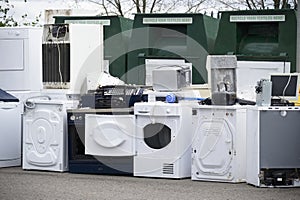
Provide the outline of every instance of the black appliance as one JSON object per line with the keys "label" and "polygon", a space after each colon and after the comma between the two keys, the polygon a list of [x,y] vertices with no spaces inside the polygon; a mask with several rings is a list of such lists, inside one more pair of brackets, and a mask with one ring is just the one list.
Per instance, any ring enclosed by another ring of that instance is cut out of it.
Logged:
{"label": "black appliance", "polygon": [[133,109],[86,109],[82,108],[80,109],[73,109],[67,111],[68,121],[68,135],[69,167],[69,172],[74,173],[100,174],[107,175],[122,175],[133,176],[133,156],[123,157],[105,157],[99,156],[85,155],[85,149],[84,145],[85,137],[85,114],[109,114],[120,115],[133,114]]}

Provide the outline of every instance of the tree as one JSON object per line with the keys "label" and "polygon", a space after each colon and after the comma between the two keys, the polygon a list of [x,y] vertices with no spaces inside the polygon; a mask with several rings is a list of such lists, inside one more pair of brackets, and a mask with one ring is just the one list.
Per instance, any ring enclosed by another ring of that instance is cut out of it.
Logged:
{"label": "tree", "polygon": [[10,4],[9,0],[5,0],[0,2],[0,27],[7,26],[17,26],[18,24],[13,17],[14,16],[9,15],[8,13],[10,9],[14,7],[12,4]]}
{"label": "tree", "polygon": [[251,10],[256,9],[281,9],[293,7],[296,7],[298,3],[297,0],[214,0],[216,1],[227,8],[236,9],[240,7],[246,8]]}
{"label": "tree", "polygon": [[205,2],[210,0],[87,0],[90,2],[97,4],[100,8],[104,10],[103,14],[107,15],[114,14],[131,17],[131,14],[136,13],[157,13],[180,12],[199,12],[204,8],[200,6]]}
{"label": "tree", "polygon": [[299,0],[86,0],[99,6],[103,11],[101,14],[105,15],[109,15],[113,14],[122,16],[131,17],[135,13],[167,13],[171,12],[192,13],[196,13],[209,11],[216,11],[227,9],[233,10],[254,9],[280,9],[292,7],[296,7]]}
{"label": "tree", "polygon": [[[5,0],[0,2],[0,27],[9,26],[17,26],[21,25],[26,26],[39,26],[40,18],[41,18],[41,14],[35,17],[35,20],[32,21],[27,19],[27,17],[28,17],[26,13],[22,15],[22,21],[18,23],[14,18],[9,12],[10,10],[14,8],[14,5],[9,2],[9,0]],[[27,0],[24,0],[24,2],[27,2]]]}

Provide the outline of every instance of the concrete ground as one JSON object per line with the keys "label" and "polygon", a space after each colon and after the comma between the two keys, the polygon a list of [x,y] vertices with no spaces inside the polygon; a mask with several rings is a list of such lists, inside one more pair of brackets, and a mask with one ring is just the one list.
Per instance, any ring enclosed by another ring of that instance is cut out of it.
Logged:
{"label": "concrete ground", "polygon": [[178,180],[174,180],[132,177],[114,176],[91,175],[81,174],[61,173],[37,171],[25,171],[18,167],[11,168],[0,168],[0,200],[24,199],[28,200],[35,199],[70,199],[74,200],[81,199],[148,199],[179,199],[181,200],[186,199],[190,200],[194,199],[209,200],[230,200],[234,199],[245,200],[299,200],[300,198],[300,188],[256,188],[245,183],[235,184],[208,182],[192,181],[188,179]]}

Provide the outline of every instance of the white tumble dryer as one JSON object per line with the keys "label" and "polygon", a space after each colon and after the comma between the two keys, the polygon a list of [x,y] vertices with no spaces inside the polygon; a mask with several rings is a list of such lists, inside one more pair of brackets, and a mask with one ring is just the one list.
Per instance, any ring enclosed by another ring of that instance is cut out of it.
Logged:
{"label": "white tumble dryer", "polygon": [[134,111],[136,118],[136,148],[137,154],[134,158],[134,176],[154,177],[171,178],[181,178],[190,177],[191,173],[191,143],[193,135],[192,124],[192,109],[190,106],[179,103],[150,102],[146,103],[136,103],[134,106]]}
{"label": "white tumble dryer", "polygon": [[85,154],[100,156],[135,156],[134,140],[135,142],[134,134],[135,128],[134,115],[105,115],[91,114],[87,114],[85,120],[86,127],[85,130]]}
{"label": "white tumble dryer", "polygon": [[192,180],[214,181],[223,182],[230,182],[234,183],[239,182],[244,182],[246,177],[246,106],[233,105],[235,106],[199,106],[197,110],[198,123],[195,128],[195,136],[192,145]]}
{"label": "white tumble dryer", "polygon": [[85,154],[94,156],[95,158],[108,167],[112,168],[120,172],[133,174],[133,158],[135,154],[135,122],[133,113],[129,114],[127,109],[121,108],[118,113],[113,111],[112,114],[86,114],[85,119]]}
{"label": "white tumble dryer", "polygon": [[58,171],[68,171],[67,140],[67,114],[66,109],[71,108],[76,108],[78,104],[78,101],[56,100],[43,100],[41,99],[37,100],[35,99],[27,102],[23,118],[23,169]]}
{"label": "white tumble dryer", "polygon": [[0,101],[0,167],[21,166],[21,116],[23,109],[22,104],[18,102],[4,102]]}

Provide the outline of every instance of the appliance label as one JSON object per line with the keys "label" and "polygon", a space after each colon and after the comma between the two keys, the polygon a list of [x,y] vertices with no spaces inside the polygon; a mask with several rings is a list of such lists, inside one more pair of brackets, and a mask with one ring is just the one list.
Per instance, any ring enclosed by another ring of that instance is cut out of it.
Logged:
{"label": "appliance label", "polygon": [[193,23],[193,19],[190,17],[172,18],[174,17],[170,18],[172,17],[168,18],[143,18],[143,24],[191,24]]}
{"label": "appliance label", "polygon": [[106,20],[65,20],[65,23],[70,24],[99,24],[105,26],[110,26],[110,20],[108,19]]}
{"label": "appliance label", "polygon": [[231,15],[230,18],[230,22],[281,22],[285,21],[285,15]]}

